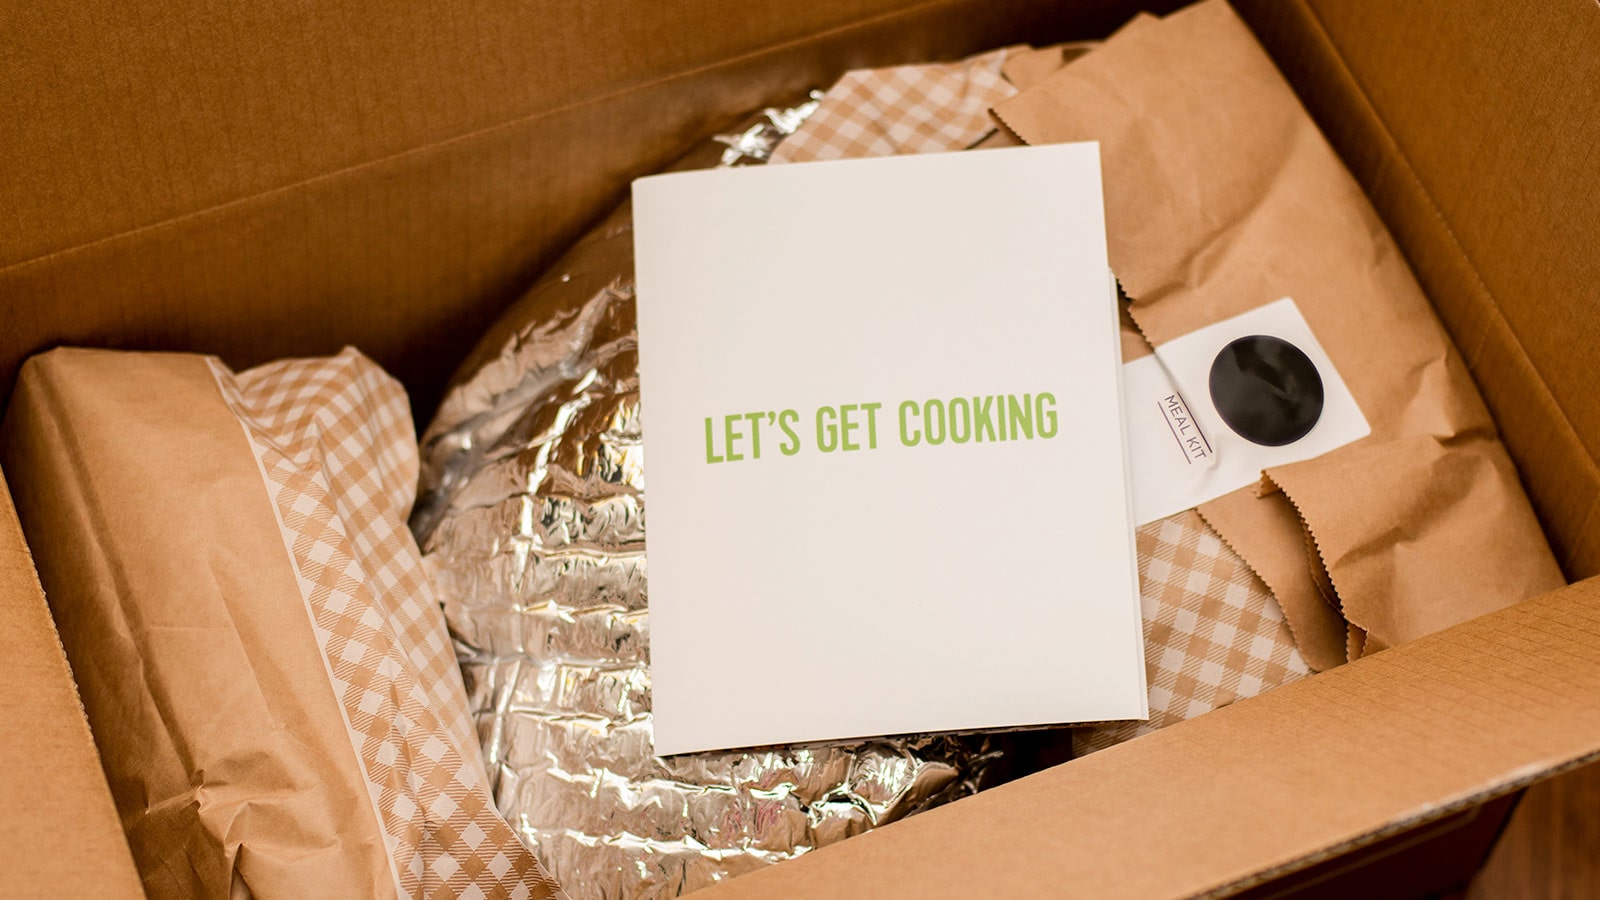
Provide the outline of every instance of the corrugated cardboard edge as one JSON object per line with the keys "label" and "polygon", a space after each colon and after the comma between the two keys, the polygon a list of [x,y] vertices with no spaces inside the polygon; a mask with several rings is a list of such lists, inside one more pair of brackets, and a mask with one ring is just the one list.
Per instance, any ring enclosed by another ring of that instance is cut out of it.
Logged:
{"label": "corrugated cardboard edge", "polygon": [[746,898],[812,895],[894,897],[1030,896],[1163,897],[1220,896],[1273,879],[1447,816],[1596,758],[1600,751],[1600,580],[1590,580],[1356,662],[824,850],[772,870],[732,880],[705,896]]}
{"label": "corrugated cardboard edge", "polygon": [[1524,789],[1535,783],[1582,767],[1600,759],[1600,750],[1596,750],[1551,768],[1532,767],[1521,776],[1493,786],[1456,802],[1428,810],[1426,814],[1396,820],[1381,828],[1373,830],[1342,844],[1332,845],[1273,868],[1263,869],[1247,877],[1200,894],[1192,895],[1198,900],[1231,896],[1249,888],[1270,882],[1278,878],[1342,856],[1429,823],[1445,820],[1456,814],[1469,810]]}
{"label": "corrugated cardboard edge", "polygon": [[4,476],[0,472],[0,659],[6,660],[6,698],[1,705],[7,725],[0,729],[0,778],[7,811],[0,818],[0,871],[5,871],[0,895],[144,897],[69,667],[34,568]]}

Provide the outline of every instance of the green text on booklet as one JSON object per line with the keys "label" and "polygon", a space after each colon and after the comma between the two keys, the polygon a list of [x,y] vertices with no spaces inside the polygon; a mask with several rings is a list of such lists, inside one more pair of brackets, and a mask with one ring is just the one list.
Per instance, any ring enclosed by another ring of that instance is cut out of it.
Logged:
{"label": "green text on booklet", "polygon": [[905,733],[1144,718],[1146,694],[1121,401],[1117,310],[1107,265],[1097,145],[1070,145],[679,173],[640,179],[634,188],[642,405],[648,473],[652,692],[658,754]]}

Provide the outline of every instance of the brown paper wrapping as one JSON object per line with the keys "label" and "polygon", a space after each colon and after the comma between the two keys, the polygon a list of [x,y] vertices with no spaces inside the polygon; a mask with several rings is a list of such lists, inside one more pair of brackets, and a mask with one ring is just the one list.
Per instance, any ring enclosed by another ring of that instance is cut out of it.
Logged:
{"label": "brown paper wrapping", "polygon": [[[274,599],[299,596],[256,465],[237,421],[223,403],[203,357],[58,350],[26,364],[6,421],[6,466],[32,474],[17,485],[16,502],[33,540],[53,548],[38,567],[147,893],[154,897],[225,897],[238,884],[318,887],[327,896],[371,896],[376,888],[394,893],[382,836],[349,745],[332,689],[301,677],[324,667],[301,607]],[[174,503],[174,475],[181,472],[187,498]]]}
{"label": "brown paper wrapping", "polygon": [[1269,470],[1262,487],[1242,490],[1201,506],[1199,511],[1273,589],[1309,662],[1318,669],[1426,634],[1561,586],[1563,580],[1475,386],[1384,225],[1246,27],[1222,0],[1210,0],[1160,20],[1137,18],[1103,45],[996,108],[997,118],[1028,144],[1098,139],[1102,146],[1111,263],[1133,301],[1130,314],[1155,345],[1287,295],[1293,298],[1348,384],[1372,427],[1371,436],[1312,460]]}
{"label": "brown paper wrapping", "polygon": [[1020,91],[1029,89],[1045,80],[1067,64],[1099,46],[1099,41],[1082,41],[1058,44],[1040,48],[1014,48],[1009,50],[1001,70],[1005,78]]}
{"label": "brown paper wrapping", "polygon": [[235,375],[211,357],[65,349],[28,361],[0,436],[6,465],[28,472],[15,496],[31,540],[52,549],[38,567],[144,888],[151,897],[555,897],[560,893],[494,808],[450,640],[403,518],[415,490],[417,468],[410,408],[400,386],[354,350],[324,359],[282,361]]}

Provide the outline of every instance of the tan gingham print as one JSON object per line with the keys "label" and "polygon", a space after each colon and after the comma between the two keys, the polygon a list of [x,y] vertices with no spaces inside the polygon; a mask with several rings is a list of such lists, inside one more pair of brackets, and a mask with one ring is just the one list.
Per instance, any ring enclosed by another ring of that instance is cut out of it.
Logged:
{"label": "tan gingham print", "polygon": [[815,111],[796,132],[783,140],[772,152],[768,163],[811,161],[962,150],[974,145],[997,127],[988,110],[1017,92],[1000,72],[1008,51],[1002,49],[950,64],[914,65],[848,72],[826,93]]}
{"label": "tan gingham print", "polygon": [[1084,754],[1201,714],[1310,674],[1278,605],[1264,584],[1192,509],[1135,529],[1151,715],[1148,721],[1121,723],[1079,730],[1074,735],[1074,755]]}
{"label": "tan gingham print", "polygon": [[404,389],[363,355],[349,348],[335,358],[281,361],[234,375],[213,361],[212,369],[225,398],[243,424],[257,458],[293,562],[316,637],[387,842],[399,895],[414,898],[544,898],[561,896],[559,889],[495,810],[443,615],[424,575],[419,552],[404,523],[414,495],[419,459]]}

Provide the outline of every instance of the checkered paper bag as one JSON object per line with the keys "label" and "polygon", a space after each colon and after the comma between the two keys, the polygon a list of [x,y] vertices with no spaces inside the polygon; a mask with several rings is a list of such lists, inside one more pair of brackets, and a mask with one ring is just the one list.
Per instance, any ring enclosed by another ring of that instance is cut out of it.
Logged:
{"label": "checkered paper bag", "polygon": [[281,361],[233,375],[213,360],[210,364],[220,391],[240,421],[255,456],[295,572],[308,617],[383,834],[399,896],[416,898],[553,897],[558,889],[495,809],[446,623],[422,567],[420,553],[405,524],[417,485],[417,450],[408,401],[400,385],[360,353],[349,349],[334,358]]}
{"label": "checkered paper bag", "polygon": [[1282,613],[1265,585],[1192,509],[1137,528],[1135,535],[1140,582],[1150,713],[1148,721],[1118,723],[1078,730],[1074,736],[1074,753],[1079,756],[1215,709],[1309,674]]}

